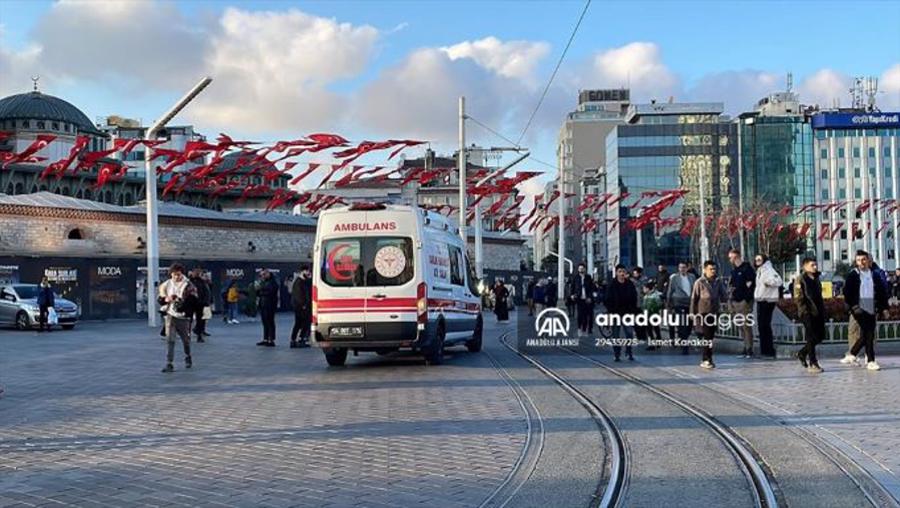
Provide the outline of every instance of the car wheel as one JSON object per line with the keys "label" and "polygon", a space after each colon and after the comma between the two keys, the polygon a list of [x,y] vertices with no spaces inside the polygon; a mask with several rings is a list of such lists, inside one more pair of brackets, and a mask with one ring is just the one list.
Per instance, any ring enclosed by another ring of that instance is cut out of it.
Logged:
{"label": "car wheel", "polygon": [[24,311],[20,311],[16,316],[16,328],[19,330],[26,330],[30,328],[30,322],[28,316]]}
{"label": "car wheel", "polygon": [[324,352],[328,365],[337,367],[340,366],[344,366],[347,358],[348,350],[345,348],[329,348],[324,350]]}
{"label": "car wheel", "polygon": [[423,353],[427,364],[432,365],[439,365],[443,363],[444,356],[443,351],[446,334],[444,321],[440,321],[437,326],[435,338],[429,346],[423,350]]}
{"label": "car wheel", "polygon": [[74,325],[61,325],[61,327],[65,330],[71,330],[76,326]]}
{"label": "car wheel", "polygon": [[476,326],[471,340],[467,341],[465,344],[468,351],[473,353],[480,352],[482,348],[483,340],[483,320],[480,314],[477,319]]}

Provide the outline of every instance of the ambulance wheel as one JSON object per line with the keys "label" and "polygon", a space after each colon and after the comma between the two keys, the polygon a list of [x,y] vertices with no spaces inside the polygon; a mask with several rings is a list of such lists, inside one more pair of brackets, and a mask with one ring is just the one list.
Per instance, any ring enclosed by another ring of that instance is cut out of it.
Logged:
{"label": "ambulance wheel", "polygon": [[482,316],[479,315],[477,319],[476,326],[471,339],[465,343],[468,351],[472,353],[480,352],[482,348],[483,327],[483,323]]}
{"label": "ambulance wheel", "polygon": [[443,361],[444,356],[443,351],[446,334],[444,321],[440,321],[437,326],[436,333],[433,342],[428,347],[423,350],[424,357],[428,365],[440,365]]}
{"label": "ambulance wheel", "polygon": [[344,366],[346,361],[348,350],[345,348],[330,348],[324,350],[325,357],[327,362],[329,366]]}

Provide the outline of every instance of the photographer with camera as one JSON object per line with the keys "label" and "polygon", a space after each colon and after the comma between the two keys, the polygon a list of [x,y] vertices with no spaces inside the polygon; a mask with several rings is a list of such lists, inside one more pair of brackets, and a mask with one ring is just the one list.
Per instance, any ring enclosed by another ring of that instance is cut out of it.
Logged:
{"label": "photographer with camera", "polygon": [[159,286],[159,302],[161,306],[161,311],[165,311],[165,324],[167,348],[167,362],[162,372],[167,373],[175,371],[173,366],[176,335],[181,339],[185,355],[185,368],[192,368],[192,362],[190,344],[191,318],[195,313],[200,304],[196,289],[187,279],[184,274],[184,267],[178,263],[174,263],[169,270],[170,278]]}

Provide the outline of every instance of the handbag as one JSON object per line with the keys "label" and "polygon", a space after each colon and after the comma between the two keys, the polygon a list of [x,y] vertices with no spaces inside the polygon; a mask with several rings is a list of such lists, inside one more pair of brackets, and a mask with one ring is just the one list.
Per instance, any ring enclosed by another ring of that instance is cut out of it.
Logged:
{"label": "handbag", "polygon": [[205,320],[211,320],[213,315],[211,306],[205,306],[203,309],[202,315],[202,319]]}
{"label": "handbag", "polygon": [[57,325],[58,323],[58,315],[55,309],[56,308],[50,307],[48,310],[48,324],[53,325]]}

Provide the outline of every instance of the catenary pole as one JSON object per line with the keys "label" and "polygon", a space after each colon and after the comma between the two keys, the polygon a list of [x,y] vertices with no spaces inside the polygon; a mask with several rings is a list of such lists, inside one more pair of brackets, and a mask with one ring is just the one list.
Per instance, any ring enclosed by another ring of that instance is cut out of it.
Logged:
{"label": "catenary pole", "polygon": [[[159,319],[156,293],[159,282],[159,240],[158,217],[157,176],[151,162],[151,147],[145,147],[145,177],[146,199],[147,271],[146,289],[147,297],[148,327],[159,327]],[[155,139],[157,132],[161,129],[211,83],[212,78],[207,76],[199,82],[167,112],[145,132],[145,140],[151,140]]]}

